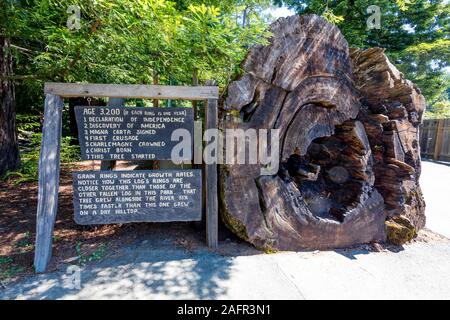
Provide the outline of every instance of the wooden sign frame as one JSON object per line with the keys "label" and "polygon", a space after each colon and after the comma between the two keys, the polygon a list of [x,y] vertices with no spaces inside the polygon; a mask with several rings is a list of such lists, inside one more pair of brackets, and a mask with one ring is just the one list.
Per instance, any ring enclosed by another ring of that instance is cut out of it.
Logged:
{"label": "wooden sign frame", "polygon": [[[178,86],[144,85],[96,84],[52,83],[45,83],[44,92],[46,94],[41,148],[39,162],[38,203],[37,208],[36,238],[34,262],[35,271],[39,273],[47,270],[52,254],[53,231],[57,212],[58,202],[61,139],[63,102],[63,98],[74,97],[140,98],[151,99],[194,100],[205,100],[206,129],[218,129],[218,87],[213,85],[213,81],[208,81],[206,86]],[[204,165],[204,184],[203,189],[205,193],[206,231],[207,243],[210,248],[216,248],[218,244],[218,207],[217,164]]]}

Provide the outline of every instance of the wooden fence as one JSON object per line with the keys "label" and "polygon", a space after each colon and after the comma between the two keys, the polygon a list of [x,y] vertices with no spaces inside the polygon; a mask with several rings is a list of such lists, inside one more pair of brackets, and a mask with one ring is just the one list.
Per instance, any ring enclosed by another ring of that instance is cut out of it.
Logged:
{"label": "wooden fence", "polygon": [[431,158],[435,160],[450,161],[450,119],[431,119],[429,120],[424,120],[420,132],[420,141],[421,151],[422,157],[427,158]]}

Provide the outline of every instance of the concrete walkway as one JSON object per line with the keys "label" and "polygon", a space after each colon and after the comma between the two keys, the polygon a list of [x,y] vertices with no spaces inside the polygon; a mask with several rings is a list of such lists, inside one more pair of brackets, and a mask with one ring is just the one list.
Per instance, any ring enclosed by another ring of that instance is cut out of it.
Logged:
{"label": "concrete walkway", "polygon": [[450,239],[450,163],[441,163],[429,161],[422,161],[422,174],[420,179],[420,183],[423,191],[426,203],[426,212],[427,220],[426,224],[427,228]]}
{"label": "concrete walkway", "polygon": [[[67,265],[62,265],[58,272],[29,277],[0,291],[0,298],[5,299],[237,299],[450,299],[450,240],[425,230],[415,242],[394,251],[369,252],[368,247],[364,246],[354,249],[317,252],[289,252],[273,254],[263,254],[243,242],[231,239],[221,242],[220,250],[213,252],[203,248],[191,250],[174,246],[169,234],[164,239],[139,239],[99,263],[86,266],[80,270],[81,289],[73,289],[66,272]],[[450,166],[428,162],[424,162],[422,183],[427,202],[428,226],[434,230],[446,235],[450,235],[448,208],[448,190]]]}
{"label": "concrete walkway", "polygon": [[156,249],[151,246],[137,244],[125,249],[122,256],[106,260],[99,265],[86,267],[81,270],[81,290],[71,289],[65,271],[32,277],[1,292],[1,298],[32,299],[230,299],[450,299],[450,242],[446,240],[435,240],[431,243],[416,243],[409,245],[401,252],[369,252],[365,250],[357,250],[298,253],[259,254],[255,255],[225,256],[201,250],[191,253],[178,249],[160,247]]}

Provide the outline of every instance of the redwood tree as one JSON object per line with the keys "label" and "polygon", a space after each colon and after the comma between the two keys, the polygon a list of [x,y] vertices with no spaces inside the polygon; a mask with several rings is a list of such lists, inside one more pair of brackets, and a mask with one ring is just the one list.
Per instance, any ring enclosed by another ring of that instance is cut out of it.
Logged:
{"label": "redwood tree", "polygon": [[4,174],[6,171],[16,169],[19,163],[19,156],[17,135],[16,128],[15,103],[14,86],[12,78],[13,69],[12,68],[12,58],[9,41],[5,36],[0,34],[0,118],[0,175]]}

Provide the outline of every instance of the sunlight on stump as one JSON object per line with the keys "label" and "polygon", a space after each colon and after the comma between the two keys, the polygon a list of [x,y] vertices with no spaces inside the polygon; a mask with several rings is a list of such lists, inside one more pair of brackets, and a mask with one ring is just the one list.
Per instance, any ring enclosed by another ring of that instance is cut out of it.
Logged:
{"label": "sunlight on stump", "polygon": [[[280,129],[280,167],[277,175],[260,175],[260,165],[222,165],[220,169],[219,186],[222,219],[234,233],[261,249],[270,250],[323,249],[344,247],[386,239],[385,219],[410,218],[415,229],[423,228],[424,214],[423,200],[417,183],[420,172],[420,162],[417,138],[417,128],[420,123],[423,110],[423,97],[412,83],[404,79],[384,55],[372,61],[370,51],[351,58],[347,42],[337,27],[316,15],[280,18],[271,25],[272,38],[267,46],[258,45],[252,48],[243,63],[244,75],[229,85],[226,101],[222,104],[221,129]],[[397,189],[394,197],[389,194],[387,181],[394,181]],[[378,103],[377,96],[389,103],[383,110]],[[370,91],[362,85],[367,82],[372,86]],[[373,122],[377,130],[368,130]]]}

